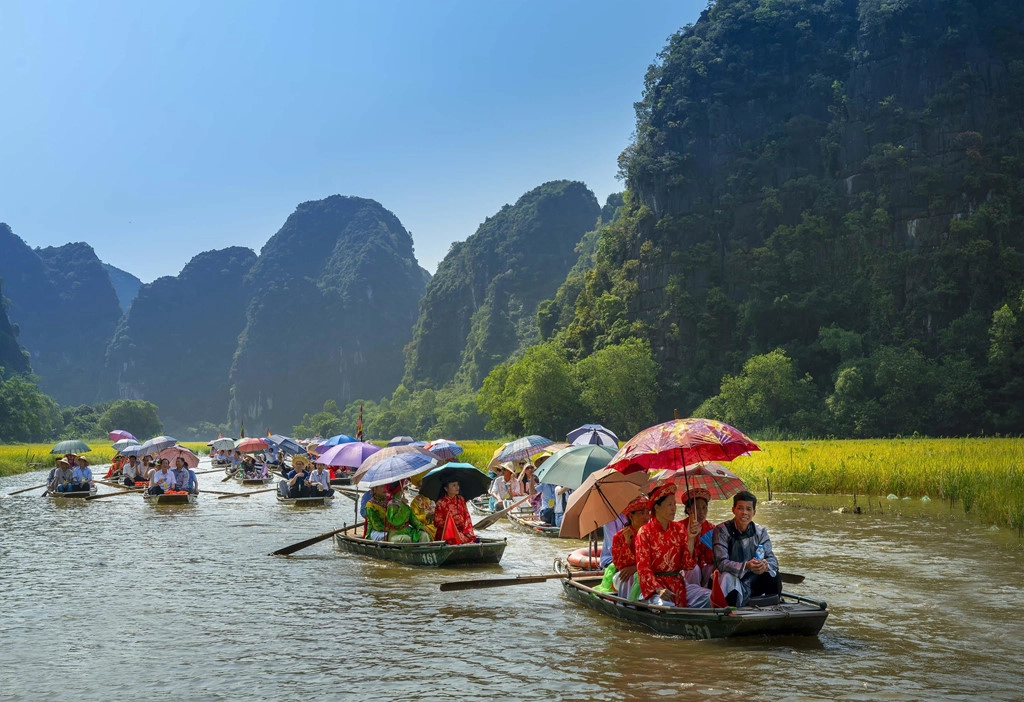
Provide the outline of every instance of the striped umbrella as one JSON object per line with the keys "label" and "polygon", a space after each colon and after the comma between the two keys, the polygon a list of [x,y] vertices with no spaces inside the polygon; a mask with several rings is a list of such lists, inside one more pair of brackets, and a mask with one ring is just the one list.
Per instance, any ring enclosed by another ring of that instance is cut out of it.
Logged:
{"label": "striped umbrella", "polygon": [[530,435],[515,440],[507,444],[500,454],[496,458],[498,462],[514,461],[527,459],[534,454],[538,453],[556,442],[539,435]]}
{"label": "striped umbrella", "polygon": [[661,470],[649,476],[648,492],[664,484],[673,484],[676,488],[676,497],[679,504],[686,501],[688,491],[703,489],[708,491],[710,500],[726,500],[748,488],[735,473],[716,463],[709,462],[686,466],[685,473],[681,470]]}
{"label": "striped umbrella", "polygon": [[444,461],[450,460],[463,453],[464,449],[455,442],[445,439],[438,439],[427,444],[425,447],[428,451],[438,457],[439,460]]}
{"label": "striped umbrella", "polygon": [[119,452],[123,452],[124,449],[135,446],[141,446],[140,442],[132,438],[125,438],[119,440],[112,444],[112,448]]}

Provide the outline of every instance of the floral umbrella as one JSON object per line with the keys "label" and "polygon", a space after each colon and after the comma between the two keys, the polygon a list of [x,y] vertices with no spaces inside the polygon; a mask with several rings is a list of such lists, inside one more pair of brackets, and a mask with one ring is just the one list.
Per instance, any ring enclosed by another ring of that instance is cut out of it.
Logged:
{"label": "floral umbrella", "polygon": [[626,442],[618,451],[609,463],[609,467],[624,473],[665,469],[679,469],[689,465],[707,461],[730,461],[744,453],[760,450],[758,445],[737,429],[716,420],[693,418],[687,418],[668,422],[645,429]]}

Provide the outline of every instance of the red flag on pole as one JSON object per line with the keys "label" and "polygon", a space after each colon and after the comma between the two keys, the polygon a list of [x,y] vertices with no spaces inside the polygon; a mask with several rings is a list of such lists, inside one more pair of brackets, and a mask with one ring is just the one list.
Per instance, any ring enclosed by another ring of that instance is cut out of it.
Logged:
{"label": "red flag on pole", "polygon": [[356,436],[357,440],[362,441],[363,439],[363,406],[364,405],[360,404],[358,420],[357,421]]}
{"label": "red flag on pole", "polygon": [[245,438],[244,420],[243,419],[241,423],[240,434],[240,438]]}
{"label": "red flag on pole", "polygon": [[269,428],[266,428],[266,436],[269,437],[271,436],[271,432]]}

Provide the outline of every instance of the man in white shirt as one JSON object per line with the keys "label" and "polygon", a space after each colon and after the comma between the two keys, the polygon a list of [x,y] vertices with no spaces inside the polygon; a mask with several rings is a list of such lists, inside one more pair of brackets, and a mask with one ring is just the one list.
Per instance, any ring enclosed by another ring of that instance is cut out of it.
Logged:
{"label": "man in white shirt", "polygon": [[509,464],[502,464],[502,472],[492,482],[488,492],[490,496],[490,506],[493,512],[504,508],[504,501],[510,498],[510,481],[515,477]]}
{"label": "man in white shirt", "polygon": [[122,466],[123,485],[131,487],[146,480],[144,467],[135,455],[128,456],[128,462]]}
{"label": "man in white shirt", "polygon": [[174,489],[176,480],[174,472],[170,470],[168,459],[160,459],[159,468],[154,472],[150,480],[150,485],[148,493],[152,495],[158,495]]}
{"label": "man in white shirt", "polygon": [[335,493],[330,487],[330,473],[321,464],[317,463],[306,479],[306,484],[308,487],[311,496],[331,496]]}

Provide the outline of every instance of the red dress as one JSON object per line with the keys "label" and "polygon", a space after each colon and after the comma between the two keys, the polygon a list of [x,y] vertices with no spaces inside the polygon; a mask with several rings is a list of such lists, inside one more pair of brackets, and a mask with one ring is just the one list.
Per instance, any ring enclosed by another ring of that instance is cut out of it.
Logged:
{"label": "red dress", "polygon": [[[714,525],[705,519],[701,525],[701,529],[696,541],[695,552],[691,557],[695,560],[697,565],[703,567],[714,564],[714,557],[713,550],[704,545],[700,540],[704,534],[714,529]],[[688,517],[681,521],[684,528],[684,532],[688,534],[690,518]]]}
{"label": "red dress", "polygon": [[465,499],[461,495],[451,496],[445,495],[437,501],[434,514],[434,523],[438,537],[443,535],[447,518],[450,514],[455,527],[459,535],[460,543],[468,543],[476,541],[476,537],[472,522]]}
{"label": "red dress", "polygon": [[637,559],[635,548],[635,533],[631,525],[627,525],[614,535],[611,546],[613,562],[617,571],[621,572],[625,568],[636,565]]}
{"label": "red dress", "polygon": [[672,594],[672,599],[676,607],[686,607],[686,588],[683,573],[695,565],[685,549],[688,534],[680,521],[670,521],[667,528],[663,529],[657,519],[653,519],[638,530],[635,542],[635,547],[637,562],[637,573],[640,585],[641,597],[647,600],[658,588],[667,588]]}

